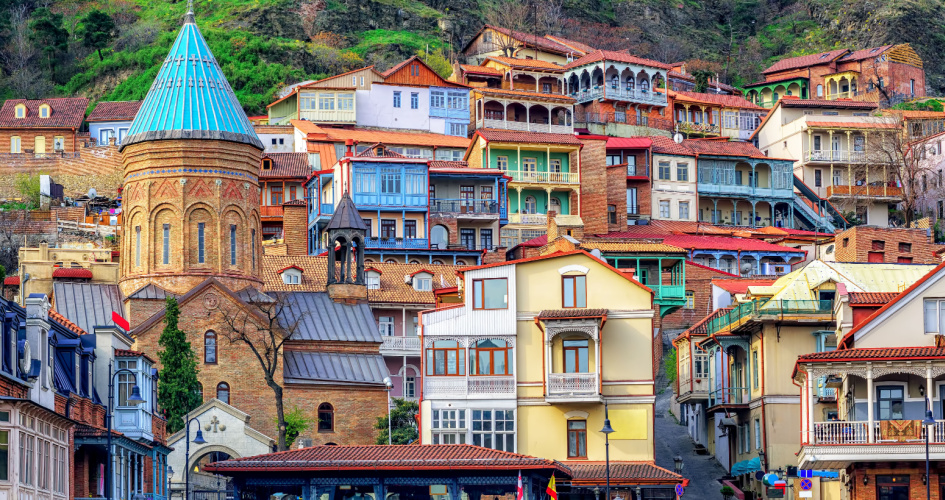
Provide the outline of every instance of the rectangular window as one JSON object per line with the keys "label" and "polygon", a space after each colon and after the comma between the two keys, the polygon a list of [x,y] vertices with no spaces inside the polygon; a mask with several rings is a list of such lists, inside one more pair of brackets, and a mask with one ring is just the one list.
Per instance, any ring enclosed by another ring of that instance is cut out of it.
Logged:
{"label": "rectangular window", "polygon": [[0,431],[0,481],[9,481],[9,431],[5,430]]}
{"label": "rectangular window", "polygon": [[411,109],[418,109],[419,107],[419,93],[411,93],[410,104]]}
{"label": "rectangular window", "polygon": [[762,446],[761,445],[761,424],[760,419],[754,419],[754,433],[755,449],[760,450]]}
{"label": "rectangular window", "polygon": [[319,94],[318,99],[318,109],[324,111],[333,111],[335,108],[335,97],[333,93],[327,93],[325,94]]}
{"label": "rectangular window", "polygon": [[549,172],[558,173],[562,172],[562,164],[560,159],[551,159],[549,165]]}
{"label": "rectangular window", "polygon": [[170,253],[170,224],[163,224],[163,250],[162,261],[164,265],[169,265]]}
{"label": "rectangular window", "polygon": [[492,229],[480,229],[480,245],[482,250],[491,250],[493,246],[493,234]]}
{"label": "rectangular window", "polygon": [[282,185],[270,185],[270,206],[277,206],[282,205],[283,201],[283,189]]}
{"label": "rectangular window", "polygon": [[406,376],[404,380],[404,388],[403,393],[405,398],[416,398],[416,378],[412,376]]}
{"label": "rectangular window", "polygon": [[694,300],[694,291],[688,289],[685,293],[685,300],[686,300],[684,308],[687,309],[695,309]]}
{"label": "rectangular window", "polygon": [[141,265],[141,226],[135,226],[135,266],[138,267]]}
{"label": "rectangular window", "polygon": [[468,128],[467,124],[461,123],[449,123],[448,135],[455,136],[466,136]]}
{"label": "rectangular window", "polygon": [[587,422],[584,420],[568,420],[567,426],[568,458],[587,458],[586,441],[586,436]]}
{"label": "rectangular window", "polygon": [[670,218],[670,202],[667,200],[661,200],[659,203],[660,217],[665,218]]}
{"label": "rectangular window", "polygon": [[396,238],[396,220],[390,219],[381,219],[381,231],[380,238]]}
{"label": "rectangular window", "polygon": [[198,263],[205,264],[205,223],[201,222],[202,223],[198,223]]}
{"label": "rectangular window", "polygon": [[899,242],[898,247],[900,252],[909,253],[911,252],[911,243]]}
{"label": "rectangular window", "polygon": [[445,95],[443,91],[431,91],[431,108],[445,108]]}
{"label": "rectangular window", "polygon": [[677,181],[688,181],[689,178],[688,173],[688,163],[676,163],[677,171]]}
{"label": "rectangular window", "polygon": [[401,106],[401,93],[400,91],[397,91],[393,92],[393,107],[396,108],[400,108]]}
{"label": "rectangular window", "polygon": [[426,350],[427,361],[426,366],[427,375],[465,375],[465,358],[463,348],[455,341],[450,341],[435,341],[432,348]]}
{"label": "rectangular window", "polygon": [[945,299],[924,299],[924,311],[925,334],[941,334],[945,333],[945,304]]}
{"label": "rectangular window", "polygon": [[503,171],[507,171],[508,169],[508,157],[506,156],[498,156],[496,159],[497,168]]}
{"label": "rectangular window", "polygon": [[678,202],[678,218],[681,220],[689,220],[689,202]]}
{"label": "rectangular window", "polygon": [[373,234],[372,227],[372,223],[373,225],[372,219],[364,218],[366,219],[363,219],[366,226],[366,236],[370,238]]}
{"label": "rectangular window", "polygon": [[476,244],[476,230],[473,228],[460,228],[460,244],[468,250],[475,250]]}
{"label": "rectangular window", "polygon": [[815,170],[814,171],[814,186],[817,187],[822,187],[823,183],[822,182],[822,171],[818,169],[817,169]]}
{"label": "rectangular window", "polygon": [[338,94],[338,109],[341,111],[353,111],[355,102],[353,94]]}
{"label": "rectangular window", "polygon": [[522,171],[527,172],[533,172],[531,173],[537,172],[537,158],[522,158]]}
{"label": "rectangular window", "polygon": [[380,334],[383,336],[394,336],[394,318],[391,316],[381,316],[378,320]]}
{"label": "rectangular window", "polygon": [[627,214],[637,215],[639,214],[638,195],[638,188],[627,188]]}
{"label": "rectangular window", "polygon": [[515,424],[514,410],[472,410],[472,445],[510,452],[514,452]]}
{"label": "rectangular window", "polygon": [[879,413],[878,420],[902,420],[904,417],[904,392],[902,386],[880,386],[876,388],[877,394],[877,400]]}
{"label": "rectangular window", "polygon": [[659,162],[658,172],[658,176],[659,180],[671,180],[671,166],[670,162]]}
{"label": "rectangular window", "polygon": [[256,270],[256,257],[255,250],[256,232],[255,228],[251,230],[251,251],[252,265],[252,269]]}
{"label": "rectangular window", "polygon": [[366,277],[366,285],[367,289],[371,290],[375,290],[380,289],[380,277],[377,273],[369,272]]}
{"label": "rectangular window", "polygon": [[489,279],[473,280],[473,309],[506,309],[508,306],[508,286],[506,277]]}
{"label": "rectangular window", "polygon": [[230,266],[237,266],[237,252],[236,229],[237,225],[230,225]]}
{"label": "rectangular window", "polygon": [[589,373],[589,345],[587,340],[564,340],[562,344],[563,346],[563,364],[565,373]]}
{"label": "rectangular window", "polygon": [[[618,165],[622,164],[622,156],[619,154],[608,154],[606,157],[606,165],[609,166]],[[632,175],[631,173],[627,175]]]}
{"label": "rectangular window", "polygon": [[381,192],[384,194],[401,194],[401,175],[398,171],[393,173],[382,173],[381,178]]}
{"label": "rectangular window", "polygon": [[417,238],[417,222],[414,220],[408,220],[404,222],[404,238]]}
{"label": "rectangular window", "polygon": [[21,138],[18,136],[12,136],[11,139],[11,153],[21,153]]}
{"label": "rectangular window", "polygon": [[433,410],[431,428],[433,432],[433,444],[465,444],[466,432],[466,410],[444,410]]}
{"label": "rectangular window", "polygon": [[581,275],[579,276],[566,276],[562,277],[563,283],[563,308],[583,308],[587,307],[586,298],[586,276]]}
{"label": "rectangular window", "polygon": [[759,361],[759,354],[757,350],[752,351],[752,370],[753,384],[753,388],[756,389],[760,388],[760,384]]}

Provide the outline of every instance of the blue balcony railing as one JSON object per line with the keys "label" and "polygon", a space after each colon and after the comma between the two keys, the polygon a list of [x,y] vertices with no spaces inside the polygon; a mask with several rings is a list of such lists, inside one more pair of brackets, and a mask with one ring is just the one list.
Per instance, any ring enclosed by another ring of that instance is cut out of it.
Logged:
{"label": "blue balcony railing", "polygon": [[333,214],[334,212],[334,204],[330,203],[321,203],[320,206],[320,213],[323,214]]}
{"label": "blue balcony railing", "polygon": [[425,238],[387,238],[369,237],[365,243],[365,247],[369,249],[425,249],[429,248],[429,241]]}
{"label": "blue balcony railing", "polygon": [[433,213],[467,214],[472,215],[499,215],[499,203],[495,200],[469,199],[431,199],[430,210]]}

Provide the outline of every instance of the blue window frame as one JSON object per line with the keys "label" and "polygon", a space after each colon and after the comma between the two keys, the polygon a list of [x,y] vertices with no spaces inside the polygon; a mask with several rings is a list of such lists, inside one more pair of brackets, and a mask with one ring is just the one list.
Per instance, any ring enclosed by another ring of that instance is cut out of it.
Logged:
{"label": "blue window frame", "polygon": [[411,109],[418,109],[419,105],[419,93],[411,93],[411,97],[410,104]]}
{"label": "blue window frame", "polygon": [[230,225],[230,256],[231,266],[235,266],[237,264],[236,259],[237,254],[236,233],[236,225]]}
{"label": "blue window frame", "polygon": [[396,90],[393,94],[393,107],[396,108],[400,108],[401,106],[401,92]]}
{"label": "blue window frame", "polygon": [[201,222],[202,223],[198,223],[198,263],[205,264],[205,223]]}

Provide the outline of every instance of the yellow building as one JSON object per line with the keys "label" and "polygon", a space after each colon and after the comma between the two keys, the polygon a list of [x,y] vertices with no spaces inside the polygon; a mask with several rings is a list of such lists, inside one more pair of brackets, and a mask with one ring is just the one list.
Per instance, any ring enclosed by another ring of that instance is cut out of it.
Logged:
{"label": "yellow building", "polygon": [[54,283],[74,283],[117,284],[119,277],[119,262],[112,260],[112,250],[108,248],[49,248],[48,244],[42,242],[38,247],[20,248],[18,254],[19,267],[15,274],[4,279],[4,297],[23,305],[23,299],[34,293],[53,295]]}
{"label": "yellow building", "polygon": [[583,251],[579,250],[464,269],[459,284],[464,303],[421,314],[424,376],[421,406],[421,443],[468,443],[566,462],[575,474],[568,494],[590,496],[594,487],[604,487],[605,436],[602,432],[606,407],[614,433],[610,435],[611,482],[615,497],[640,498],[641,490],[649,490],[644,498],[660,498],[682,479],[654,464],[654,351],[652,292],[625,274]]}
{"label": "yellow building", "polygon": [[[817,260],[780,278],[772,286],[748,286],[747,300],[722,313],[718,313],[704,325],[704,337],[698,332],[691,332],[692,344],[676,343],[681,348],[688,346],[688,352],[677,356],[678,360],[696,359],[707,352],[708,369],[680,369],[680,375],[692,378],[699,372],[708,376],[708,388],[704,387],[705,381],[679,380],[679,388],[691,387],[682,416],[687,420],[699,413],[704,414],[704,432],[712,435],[712,451],[721,464],[735,477],[737,486],[765,498],[763,484],[753,476],[759,470],[770,471],[797,465],[798,437],[801,431],[801,392],[791,376],[798,356],[836,350],[837,330],[843,319],[843,296],[850,293],[875,292],[898,292],[911,285],[932,269],[930,265],[846,263],[829,263]],[[826,380],[818,380],[815,413],[832,416],[837,408],[837,392],[826,386]],[[814,500],[838,498],[839,482],[814,478]]]}

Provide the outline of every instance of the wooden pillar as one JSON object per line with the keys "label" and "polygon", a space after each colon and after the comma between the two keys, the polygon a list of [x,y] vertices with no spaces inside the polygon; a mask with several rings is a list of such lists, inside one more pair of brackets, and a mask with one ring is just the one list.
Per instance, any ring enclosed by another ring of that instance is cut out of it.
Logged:
{"label": "wooden pillar", "polygon": [[871,444],[875,442],[874,423],[874,388],[872,368],[868,367],[866,376],[867,382],[867,402],[868,442]]}

